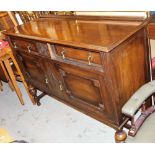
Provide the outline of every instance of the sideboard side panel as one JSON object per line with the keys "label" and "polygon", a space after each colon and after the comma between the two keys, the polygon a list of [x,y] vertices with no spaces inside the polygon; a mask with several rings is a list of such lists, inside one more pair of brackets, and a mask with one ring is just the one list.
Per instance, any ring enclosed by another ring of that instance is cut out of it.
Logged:
{"label": "sideboard side panel", "polygon": [[121,124],[125,118],[122,114],[121,111],[122,107],[135,91],[145,83],[149,81],[150,81],[149,64],[149,49],[147,45],[146,47],[146,37],[145,29],[142,29],[135,34],[136,35],[131,36],[128,40],[118,47],[109,53],[104,53],[103,56],[103,62],[105,70],[105,75],[106,84],[109,85],[109,90],[111,94],[111,97],[113,101],[113,105],[115,110],[115,120],[118,125],[122,125]]}

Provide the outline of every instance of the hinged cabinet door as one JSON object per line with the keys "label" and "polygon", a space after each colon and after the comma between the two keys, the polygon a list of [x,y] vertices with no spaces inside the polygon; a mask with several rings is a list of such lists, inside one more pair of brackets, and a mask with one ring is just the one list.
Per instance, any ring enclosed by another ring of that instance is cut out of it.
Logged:
{"label": "hinged cabinet door", "polygon": [[22,69],[26,79],[28,82],[37,88],[42,91],[44,91],[48,90],[48,79],[45,71],[44,70],[43,66],[43,62],[42,58],[41,58],[38,56],[22,52],[17,52],[17,54],[16,55],[19,62],[21,66],[21,70]]}
{"label": "hinged cabinet door", "polygon": [[73,103],[74,104],[78,106],[82,106],[84,108],[89,109],[93,109],[101,112],[105,111],[105,106],[104,104],[102,90],[99,75],[80,69],[77,68],[69,65],[59,64],[56,65],[59,72],[65,88],[65,91],[68,96]]}
{"label": "hinged cabinet door", "polygon": [[63,100],[67,100],[68,98],[64,88],[65,88],[61,78],[60,74],[56,68],[54,63],[53,60],[46,60],[46,62],[44,62],[44,68],[46,71],[47,77],[49,81],[49,87],[50,91],[52,94],[53,95],[58,98]]}

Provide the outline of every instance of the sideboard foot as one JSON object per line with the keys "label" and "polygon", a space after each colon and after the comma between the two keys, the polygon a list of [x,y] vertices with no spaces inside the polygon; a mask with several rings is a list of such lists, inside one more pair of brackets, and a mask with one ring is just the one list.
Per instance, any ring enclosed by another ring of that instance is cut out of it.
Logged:
{"label": "sideboard foot", "polygon": [[123,130],[117,130],[115,133],[115,142],[118,143],[124,143],[127,137],[127,135],[125,131]]}
{"label": "sideboard foot", "polygon": [[41,104],[41,102],[39,100],[37,103],[37,106],[40,106]]}
{"label": "sideboard foot", "polygon": [[46,94],[45,92],[44,94],[44,92],[37,96],[37,89],[35,89],[35,88],[31,86],[29,89],[31,94],[34,98],[35,102],[37,105],[38,106],[42,105],[41,104],[40,99],[44,97]]}

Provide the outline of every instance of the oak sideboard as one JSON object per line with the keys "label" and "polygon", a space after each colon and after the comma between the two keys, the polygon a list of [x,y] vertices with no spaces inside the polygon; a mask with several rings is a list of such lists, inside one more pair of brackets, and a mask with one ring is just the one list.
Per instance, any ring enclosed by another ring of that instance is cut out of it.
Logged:
{"label": "oak sideboard", "polygon": [[[147,30],[148,19],[141,19],[137,18],[133,19],[129,18],[84,16],[44,16],[34,21],[29,22],[4,32],[9,42],[15,57],[21,69],[24,76],[30,87],[30,91],[38,101],[38,105],[40,105],[39,99],[45,95],[49,95],[82,112],[98,120],[115,129],[120,139],[123,134],[122,130],[128,119],[121,112],[121,108],[133,93],[146,82],[150,81],[151,76],[150,75],[150,51]],[[39,96],[36,95],[37,89],[43,93]]]}

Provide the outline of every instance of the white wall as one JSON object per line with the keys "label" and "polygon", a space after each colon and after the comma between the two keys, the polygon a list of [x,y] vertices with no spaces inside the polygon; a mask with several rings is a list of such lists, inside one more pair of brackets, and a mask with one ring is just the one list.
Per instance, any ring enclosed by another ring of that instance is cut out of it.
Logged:
{"label": "white wall", "polygon": [[116,12],[110,11],[112,12],[108,11],[110,12],[106,11],[108,12],[100,12],[102,11],[98,12],[90,12],[78,11],[74,13],[77,15],[91,15],[106,16],[136,16],[147,17],[147,12],[146,11],[136,12]]}
{"label": "white wall", "polygon": [[155,40],[150,40],[151,46],[151,50],[152,58],[155,57]]}

